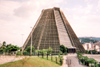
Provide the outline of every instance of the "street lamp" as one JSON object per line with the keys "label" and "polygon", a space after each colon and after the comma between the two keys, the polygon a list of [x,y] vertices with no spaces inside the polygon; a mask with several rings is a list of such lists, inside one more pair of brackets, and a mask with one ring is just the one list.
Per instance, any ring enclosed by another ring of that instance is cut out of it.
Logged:
{"label": "street lamp", "polygon": [[[30,49],[31,47],[30,52],[30,56],[32,56],[32,30],[31,32],[31,45]],[[31,27],[30,27],[31,29],[33,28]]]}
{"label": "street lamp", "polygon": [[[23,44],[23,35],[25,34],[21,34],[22,36],[22,46]],[[22,49],[22,55],[23,53],[23,47]]]}

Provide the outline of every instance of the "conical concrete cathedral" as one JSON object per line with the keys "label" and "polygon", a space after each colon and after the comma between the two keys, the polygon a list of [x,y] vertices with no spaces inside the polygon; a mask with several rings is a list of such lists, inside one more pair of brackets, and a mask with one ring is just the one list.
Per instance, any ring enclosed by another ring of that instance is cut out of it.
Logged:
{"label": "conical concrete cathedral", "polygon": [[61,8],[53,7],[55,8],[47,9],[43,9],[40,16],[31,32],[29,35],[22,48],[23,50],[27,48],[27,46],[30,46],[31,44],[31,40],[32,42],[32,46],[34,46],[36,50],[48,49],[49,47],[53,48],[53,52],[56,53],[58,53],[60,49],[60,45],[63,45],[68,48],[68,52],[72,52],[79,51],[84,52],[84,49],[81,44],[79,40],[74,32],[66,18],[63,13],[60,9]]}

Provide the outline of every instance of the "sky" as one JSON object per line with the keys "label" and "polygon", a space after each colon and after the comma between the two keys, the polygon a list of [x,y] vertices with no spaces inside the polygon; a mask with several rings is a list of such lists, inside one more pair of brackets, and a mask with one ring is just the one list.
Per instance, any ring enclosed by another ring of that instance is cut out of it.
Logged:
{"label": "sky", "polygon": [[0,0],[0,43],[3,43],[1,42],[6,41],[7,44],[11,44],[10,43],[14,45],[17,45],[21,47],[27,38],[29,34],[32,29],[29,27],[34,27],[35,24],[41,13],[42,9],[52,8],[55,7],[59,7],[64,13],[71,26],[78,37],[100,37],[100,30],[99,32],[100,26],[100,0]]}

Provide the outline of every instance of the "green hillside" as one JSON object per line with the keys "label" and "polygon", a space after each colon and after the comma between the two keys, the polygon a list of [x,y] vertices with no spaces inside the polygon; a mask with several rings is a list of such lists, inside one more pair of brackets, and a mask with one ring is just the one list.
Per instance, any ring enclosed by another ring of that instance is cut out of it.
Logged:
{"label": "green hillside", "polygon": [[85,43],[90,43],[90,42],[94,43],[98,41],[100,41],[100,38],[92,37],[79,37],[79,39],[83,45]]}
{"label": "green hillside", "polygon": [[58,64],[55,63],[57,62],[52,62],[49,60],[43,59],[40,57],[28,57],[30,58],[26,58],[18,61],[12,62],[11,62],[4,64],[0,65],[0,67],[60,67],[60,65]]}

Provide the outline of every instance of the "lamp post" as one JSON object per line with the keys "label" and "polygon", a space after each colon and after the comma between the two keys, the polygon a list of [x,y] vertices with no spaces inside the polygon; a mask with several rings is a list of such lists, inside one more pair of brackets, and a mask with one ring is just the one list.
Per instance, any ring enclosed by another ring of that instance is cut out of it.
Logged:
{"label": "lamp post", "polygon": [[[23,35],[25,34],[21,34],[22,36],[22,46],[23,44]],[[23,53],[23,47],[22,49],[22,55]]]}
{"label": "lamp post", "polygon": [[[30,52],[30,56],[32,56],[32,30],[31,32],[31,45],[30,49],[31,47]],[[33,28],[31,27],[30,27],[31,29]]]}

